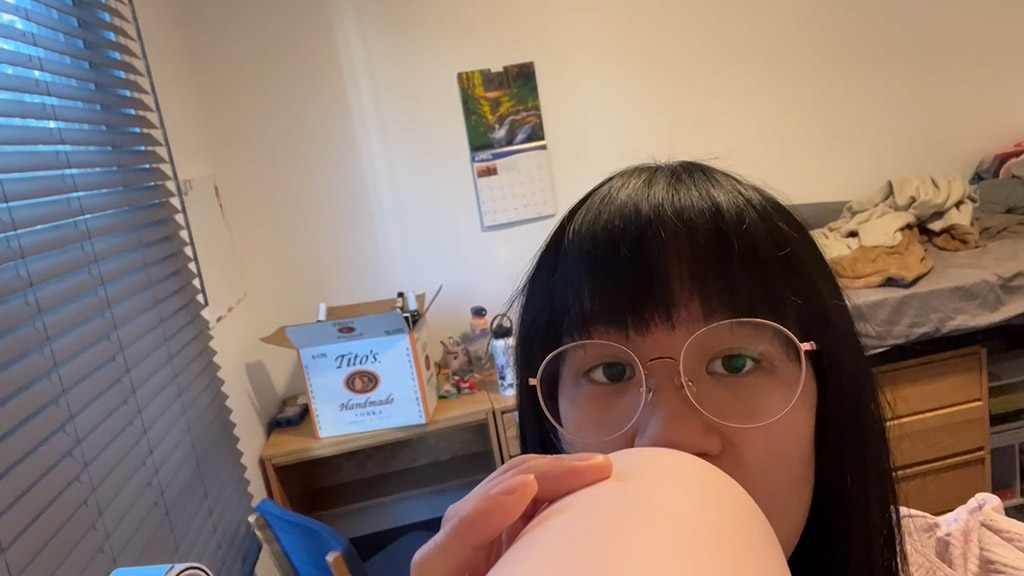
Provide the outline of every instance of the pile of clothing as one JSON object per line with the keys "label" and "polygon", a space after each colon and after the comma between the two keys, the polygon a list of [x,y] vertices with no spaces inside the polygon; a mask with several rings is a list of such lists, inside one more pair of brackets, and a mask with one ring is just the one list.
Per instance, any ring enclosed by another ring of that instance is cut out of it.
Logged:
{"label": "pile of clothing", "polygon": [[979,163],[970,184],[979,184],[984,181],[998,179],[1007,180],[1013,178],[1024,179],[1024,142],[1020,142],[1010,147],[983,158]]}
{"label": "pile of clothing", "polygon": [[970,182],[977,188],[981,202],[979,206],[980,217],[977,223],[982,241],[990,241],[997,238],[1020,237],[1024,236],[1024,142],[1020,142],[1011,147],[984,158],[980,162]]}
{"label": "pile of clothing", "polygon": [[810,232],[828,261],[841,286],[848,288],[867,288],[881,286],[909,286],[929,272],[934,265],[924,246],[927,242],[939,250],[956,251],[975,249],[987,242],[1010,235],[1024,235],[1024,141],[1011,148],[983,158],[970,182],[959,176],[891,179],[873,194],[846,204],[839,219]]}
{"label": "pile of clothing", "polygon": [[979,230],[973,225],[974,211],[979,201],[977,191],[962,177],[947,178],[930,177],[891,179],[871,196],[850,202],[845,206],[839,219],[811,233],[829,262],[840,284],[848,288],[862,288],[886,285],[908,286],[931,270],[933,263],[925,252],[922,241],[930,241],[937,247],[947,250],[964,250],[976,248],[979,242]]}

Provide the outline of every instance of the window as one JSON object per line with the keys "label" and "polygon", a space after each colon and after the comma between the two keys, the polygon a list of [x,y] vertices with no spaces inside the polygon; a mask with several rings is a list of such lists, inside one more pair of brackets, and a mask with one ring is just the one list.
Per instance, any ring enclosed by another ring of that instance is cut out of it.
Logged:
{"label": "window", "polygon": [[174,175],[131,4],[123,0],[0,0],[0,575],[108,574],[114,567],[180,561],[203,561],[219,575],[250,573],[259,549],[245,522],[251,503],[212,349],[182,218]]}

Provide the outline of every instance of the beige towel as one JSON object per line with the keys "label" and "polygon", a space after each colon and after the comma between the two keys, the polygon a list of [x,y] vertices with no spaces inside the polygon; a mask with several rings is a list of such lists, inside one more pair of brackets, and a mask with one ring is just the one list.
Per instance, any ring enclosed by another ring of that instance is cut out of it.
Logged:
{"label": "beige towel", "polygon": [[961,177],[930,177],[926,178],[903,178],[890,180],[876,192],[865,198],[847,203],[839,219],[811,233],[828,260],[850,253],[861,246],[893,247],[900,243],[905,228],[921,226],[934,233],[942,233],[954,225],[971,226],[974,209],[978,202],[977,192]]}

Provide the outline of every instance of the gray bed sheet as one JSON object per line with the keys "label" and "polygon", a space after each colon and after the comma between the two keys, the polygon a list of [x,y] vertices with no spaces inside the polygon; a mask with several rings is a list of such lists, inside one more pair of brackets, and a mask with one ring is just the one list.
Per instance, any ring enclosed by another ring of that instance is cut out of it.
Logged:
{"label": "gray bed sheet", "polygon": [[1024,237],[1015,235],[992,241],[980,248],[961,252],[945,252],[927,244],[925,249],[934,262],[934,269],[910,288],[887,287],[847,291],[847,298],[865,348],[872,351],[910,342],[973,331],[999,324],[1024,322]]}
{"label": "gray bed sheet", "polygon": [[[996,182],[982,191],[977,224],[985,245],[978,249],[961,252],[946,252],[926,244],[925,249],[934,262],[933,270],[909,288],[888,287],[847,291],[847,298],[863,344],[867,350],[873,352],[901,344],[974,331],[1006,323],[1024,323],[1024,222],[1021,184]],[[793,205],[789,207],[809,229],[821,227],[839,216],[845,201]],[[1007,189],[992,190],[993,185]]]}

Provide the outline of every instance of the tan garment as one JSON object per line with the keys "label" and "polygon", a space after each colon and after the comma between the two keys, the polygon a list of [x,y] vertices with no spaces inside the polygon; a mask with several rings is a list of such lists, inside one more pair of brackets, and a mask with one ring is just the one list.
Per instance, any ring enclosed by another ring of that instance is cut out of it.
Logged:
{"label": "tan garment", "polygon": [[845,255],[834,258],[829,262],[840,286],[847,288],[868,288],[889,285],[907,286],[926,274],[933,268],[933,262],[926,254],[920,240],[920,234],[916,228],[911,227],[902,231],[901,239],[896,246],[862,246]]}
{"label": "tan garment", "polygon": [[902,238],[901,230],[911,226],[920,226],[938,234],[955,225],[971,226],[974,209],[978,202],[978,193],[961,177],[933,177],[891,179],[874,193],[864,198],[852,201],[845,206],[839,219],[810,233],[828,260],[848,254],[862,246],[893,247],[898,245]]}
{"label": "tan garment", "polygon": [[948,251],[958,251],[974,249],[980,245],[980,241],[979,230],[972,225],[954,224],[945,230],[937,233],[930,230],[926,230],[929,241],[935,246],[940,249]]}

